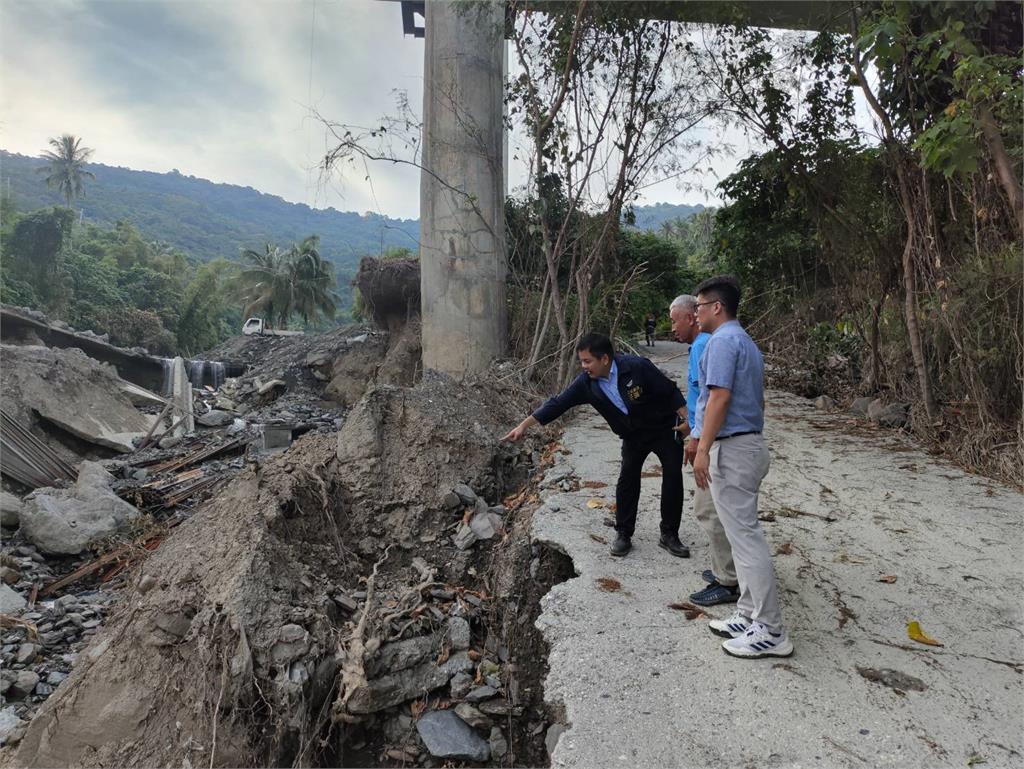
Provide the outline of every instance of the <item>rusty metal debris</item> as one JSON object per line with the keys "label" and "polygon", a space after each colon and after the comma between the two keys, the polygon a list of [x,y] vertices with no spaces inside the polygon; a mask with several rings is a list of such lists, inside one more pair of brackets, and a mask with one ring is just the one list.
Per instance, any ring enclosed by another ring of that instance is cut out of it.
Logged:
{"label": "rusty metal debris", "polygon": [[173,472],[203,462],[216,456],[244,449],[251,440],[247,437],[239,437],[221,444],[205,447],[192,453],[149,467],[153,473]]}
{"label": "rusty metal debris", "polygon": [[63,482],[74,482],[76,475],[74,469],[50,448],[32,434],[5,411],[0,408],[0,472],[21,484],[34,488],[62,485]]}

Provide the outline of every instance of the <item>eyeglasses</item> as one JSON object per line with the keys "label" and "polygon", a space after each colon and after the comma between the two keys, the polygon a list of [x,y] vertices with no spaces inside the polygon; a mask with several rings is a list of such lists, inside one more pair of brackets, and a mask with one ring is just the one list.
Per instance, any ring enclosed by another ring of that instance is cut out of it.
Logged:
{"label": "eyeglasses", "polygon": [[694,307],[700,309],[700,307],[718,303],[720,303],[720,300],[711,300],[713,301],[701,302],[697,302]]}

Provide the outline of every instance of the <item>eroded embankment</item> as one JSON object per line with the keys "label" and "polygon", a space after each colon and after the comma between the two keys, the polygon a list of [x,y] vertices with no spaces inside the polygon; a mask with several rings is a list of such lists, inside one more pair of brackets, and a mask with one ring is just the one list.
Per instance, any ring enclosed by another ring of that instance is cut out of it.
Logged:
{"label": "eroded embankment", "polygon": [[528,453],[496,442],[526,407],[509,379],[460,385],[433,378],[414,388],[376,386],[356,405],[338,436],[308,435],[283,454],[245,472],[170,537],[144,564],[102,633],[80,657],[71,676],[38,712],[11,762],[19,766],[382,765],[449,760],[505,765],[546,764],[544,738],[552,721],[541,694],[546,648],[533,626],[541,594],[573,572],[563,557],[528,544],[530,505],[522,496],[500,505],[507,492],[523,489],[535,466]]}

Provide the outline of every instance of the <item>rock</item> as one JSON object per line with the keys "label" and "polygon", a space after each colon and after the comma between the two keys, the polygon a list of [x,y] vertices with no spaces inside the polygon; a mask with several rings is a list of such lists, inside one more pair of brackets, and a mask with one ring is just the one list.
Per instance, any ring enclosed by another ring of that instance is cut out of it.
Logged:
{"label": "rock", "polygon": [[169,449],[173,448],[181,443],[183,439],[181,436],[167,435],[161,437],[158,443],[159,448],[164,449]]}
{"label": "rock", "polygon": [[859,397],[853,401],[849,409],[851,413],[863,417],[868,417],[868,409],[873,400],[871,397]]}
{"label": "rock", "polygon": [[470,726],[477,729],[487,729],[493,724],[492,720],[479,711],[476,707],[468,703],[460,703],[455,707],[455,711],[458,716]]}
{"label": "rock", "polygon": [[353,713],[372,713],[421,696],[425,692],[444,686],[456,673],[467,672],[473,668],[473,663],[466,652],[457,652],[441,665],[437,665],[432,659],[415,667],[376,678],[354,689],[348,703],[348,710]]}
{"label": "rock", "polygon": [[500,761],[508,753],[508,743],[499,727],[495,726],[490,730],[489,743],[492,759]]}
{"label": "rock", "polygon": [[19,594],[6,584],[0,584],[0,613],[7,614],[16,614],[26,607],[26,600]]}
{"label": "rock", "polygon": [[57,671],[53,671],[47,675],[46,683],[55,687],[60,685],[63,681],[67,679],[68,675],[65,673]]}
{"label": "rock", "polygon": [[464,618],[458,617],[449,617],[447,624],[447,639],[449,642],[452,650],[465,650],[469,648],[471,637],[471,630],[469,624]]}
{"label": "rock", "polygon": [[867,418],[872,421],[877,421],[878,417],[885,408],[885,404],[879,397],[870,402],[867,408],[866,413]]}
{"label": "rock", "polygon": [[222,396],[216,398],[214,405],[215,409],[229,412],[233,411],[237,408],[237,404],[229,398]]}
{"label": "rock", "polygon": [[15,584],[21,579],[21,574],[19,570],[13,567],[3,566],[0,569],[0,579],[4,584],[13,586]]}
{"label": "rock", "polygon": [[214,409],[206,413],[195,416],[195,421],[199,424],[208,427],[223,427],[231,424],[234,420],[233,415],[224,410]]}
{"label": "rock", "polygon": [[462,699],[473,687],[474,677],[467,673],[459,673],[452,677],[450,684],[450,691],[452,699]]}
{"label": "rock", "polygon": [[481,701],[478,706],[481,711],[489,715],[506,716],[513,713],[514,709],[512,705],[502,698],[496,698],[488,700]]}
{"label": "rock", "polygon": [[425,746],[432,756],[441,759],[457,759],[481,762],[489,760],[490,750],[488,743],[451,710],[436,710],[425,713],[416,723],[416,728]]}
{"label": "rock", "polygon": [[10,738],[18,731],[23,731],[27,724],[18,717],[14,706],[9,706],[0,711],[0,745],[10,744],[14,741]]}
{"label": "rock", "polygon": [[473,689],[465,696],[465,699],[470,702],[481,702],[495,697],[498,693],[495,689],[490,686],[481,686]]}
{"label": "rock", "polygon": [[908,426],[910,419],[910,408],[909,404],[903,403],[895,403],[885,407],[876,415],[876,420],[881,426],[889,428],[900,429]]}
{"label": "rock", "polygon": [[548,729],[545,738],[545,744],[549,757],[553,755],[555,749],[561,736],[565,730],[565,725],[558,723],[553,723]]}
{"label": "rock", "polygon": [[140,513],[137,509],[114,494],[110,487],[114,479],[98,462],[84,461],[80,465],[78,479],[71,489],[40,489],[27,497],[22,514],[21,526],[22,534],[40,550],[47,554],[73,555],[82,552],[92,540],[114,533]]}
{"label": "rock", "polygon": [[478,538],[473,529],[468,524],[461,524],[453,538],[454,543],[459,550],[467,550],[475,544]]}
{"label": "rock", "polygon": [[445,509],[452,511],[456,510],[461,507],[463,504],[461,497],[453,491],[449,491],[442,499],[442,503]]}
{"label": "rock", "polygon": [[309,637],[304,628],[295,624],[288,624],[281,627],[278,632],[278,639],[271,648],[270,656],[273,663],[279,665],[286,665],[306,654],[309,648]]}
{"label": "rock", "polygon": [[837,405],[834,399],[827,395],[821,395],[813,402],[816,409],[827,412],[835,411]]}
{"label": "rock", "polygon": [[137,586],[138,591],[143,594],[150,591],[158,583],[152,575],[146,574],[139,579]]}
{"label": "rock", "polygon": [[15,495],[5,491],[0,492],[0,525],[6,528],[14,529],[18,527],[23,506],[22,500]]}
{"label": "rock", "polygon": [[459,484],[454,487],[453,491],[465,505],[475,505],[477,498],[477,496],[473,490],[466,484]]}
{"label": "rock", "polygon": [[440,647],[439,641],[433,636],[428,635],[415,637],[401,641],[385,644],[380,648],[375,656],[365,663],[365,669],[367,677],[372,678],[409,669],[435,657]]}
{"label": "rock", "polygon": [[[488,540],[495,536],[501,528],[501,521],[500,517],[486,511],[482,512],[478,512],[474,514],[469,523],[469,527],[479,540]],[[495,519],[497,519],[497,527],[495,524]]]}
{"label": "rock", "polygon": [[31,643],[22,643],[19,647],[16,656],[16,662],[20,664],[30,664],[35,658],[38,651],[38,647]]}
{"label": "rock", "polygon": [[40,679],[38,674],[30,670],[19,671],[9,690],[9,695],[15,698],[25,697],[32,693]]}
{"label": "rock", "polygon": [[287,389],[287,384],[284,380],[278,379],[272,379],[259,386],[257,389],[257,394],[261,396],[266,396],[270,395],[274,396],[279,395]]}

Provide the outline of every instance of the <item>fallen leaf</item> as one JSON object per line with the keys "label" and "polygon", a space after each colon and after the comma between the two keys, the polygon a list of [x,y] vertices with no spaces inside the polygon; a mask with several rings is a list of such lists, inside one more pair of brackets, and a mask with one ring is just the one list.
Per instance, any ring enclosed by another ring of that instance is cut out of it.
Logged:
{"label": "fallen leaf", "polygon": [[580,484],[580,488],[597,489],[604,488],[608,486],[608,484],[604,482],[598,481],[585,481]]}
{"label": "fallen leaf", "polygon": [[655,471],[649,471],[641,473],[641,478],[651,478],[662,477],[662,473],[659,469]]}
{"label": "fallen leaf", "polygon": [[704,609],[688,602],[669,603],[668,608],[679,611],[683,611],[687,620],[693,620],[703,618],[712,619],[713,617],[703,610]]}
{"label": "fallen leaf", "polygon": [[910,639],[919,643],[931,646],[942,647],[944,644],[932,638],[925,633],[921,627],[918,621],[914,620],[908,623],[907,628],[907,634]]}
{"label": "fallen leaf", "polygon": [[849,556],[846,552],[841,552],[833,559],[838,562],[848,563],[855,564],[864,564],[868,562],[865,560]]}
{"label": "fallen leaf", "polygon": [[602,508],[606,506],[606,502],[604,500],[595,497],[588,500],[586,503],[587,508],[592,509]]}
{"label": "fallen leaf", "polygon": [[895,583],[897,580],[897,575],[881,575],[877,581],[889,584]]}
{"label": "fallen leaf", "polygon": [[617,511],[617,505],[614,503],[607,505],[607,508],[613,513]]}
{"label": "fallen leaf", "polygon": [[972,754],[967,760],[967,766],[970,767],[981,764],[987,763],[987,759],[979,754]]}
{"label": "fallen leaf", "polygon": [[791,543],[787,542],[779,546],[776,551],[776,555],[788,555],[792,554],[793,550]]}
{"label": "fallen leaf", "polygon": [[621,591],[622,587],[621,583],[617,580],[612,578],[598,578],[596,581],[600,589],[606,592],[617,592]]}
{"label": "fallen leaf", "polygon": [[615,527],[617,521],[613,518],[606,518],[603,520],[603,524],[608,527]]}
{"label": "fallen leaf", "polygon": [[471,660],[475,661],[479,661],[482,657],[481,653],[476,650],[470,649],[467,654]]}
{"label": "fallen leaf", "polygon": [[601,544],[607,544],[607,539],[595,534],[591,533],[589,535],[591,539]]}

